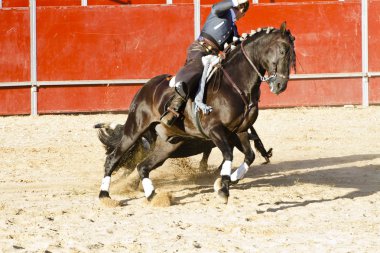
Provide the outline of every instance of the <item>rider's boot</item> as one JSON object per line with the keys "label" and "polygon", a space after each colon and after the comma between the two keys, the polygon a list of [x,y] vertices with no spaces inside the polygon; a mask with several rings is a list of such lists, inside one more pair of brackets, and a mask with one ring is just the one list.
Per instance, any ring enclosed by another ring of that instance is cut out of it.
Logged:
{"label": "rider's boot", "polygon": [[164,113],[161,117],[161,122],[170,127],[174,124],[177,119],[183,117],[182,113],[187,100],[187,95],[185,91],[186,90],[184,82],[178,82],[175,87],[176,92],[174,96],[169,105]]}

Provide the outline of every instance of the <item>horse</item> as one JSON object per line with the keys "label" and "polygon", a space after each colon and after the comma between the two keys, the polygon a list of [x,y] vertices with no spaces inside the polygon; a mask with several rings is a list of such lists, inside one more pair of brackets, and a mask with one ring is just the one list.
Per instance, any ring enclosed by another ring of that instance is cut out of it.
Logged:
{"label": "horse", "polygon": [[[222,153],[223,161],[218,184],[214,184],[215,190],[224,203],[228,203],[231,175],[239,177],[246,172],[253,161],[253,153],[251,147],[239,133],[244,133],[256,120],[258,116],[258,103],[260,95],[260,86],[263,81],[268,82],[271,92],[278,95],[286,90],[291,68],[295,68],[295,61],[296,57],[294,45],[295,38],[287,28],[284,21],[279,29],[269,28],[260,29],[247,35],[241,37],[241,43],[233,46],[210,80],[205,92],[206,101],[214,110],[208,114],[202,114],[195,112],[191,98],[186,104],[183,121],[177,121],[172,127],[168,127],[160,122],[160,117],[163,113],[167,102],[175,90],[167,85],[170,79],[168,75],[160,75],[151,79],[136,93],[129,109],[129,114],[125,123],[123,136],[117,146],[106,158],[104,166],[104,175],[101,185],[99,195],[99,200],[110,201],[109,189],[112,173],[118,166],[123,155],[135,145],[146,131],[155,131],[158,135],[154,148],[144,160],[137,165],[137,169],[147,200],[151,201],[156,194],[153,183],[149,177],[149,172],[160,166],[175,152],[185,145],[189,139],[195,139],[199,141],[210,140]],[[244,161],[232,175],[233,147],[236,147],[244,153]],[[267,71],[268,77],[264,76]]]}
{"label": "horse", "polygon": [[[122,179],[130,175],[137,164],[141,162],[153,149],[158,135],[153,131],[147,131],[128,152],[125,152],[114,172],[122,168],[124,169]],[[188,157],[193,155],[202,154],[201,160],[199,164],[198,171],[205,172],[208,167],[208,159],[212,150],[216,146],[210,141],[205,141],[201,143],[196,139],[191,139],[178,150],[170,155],[169,158],[179,158]],[[99,123],[93,126],[98,130],[98,138],[103,145],[106,151],[106,155],[109,155],[117,146],[123,136],[124,126],[123,124],[107,123]],[[265,160],[264,164],[270,163],[270,157],[272,157],[272,147],[267,151],[253,126],[251,126],[245,134],[245,138],[248,138],[249,141],[254,141],[254,145],[257,150]],[[221,164],[215,172],[221,171]],[[232,180],[232,183],[238,183],[239,179],[235,180]],[[136,186],[129,185],[130,188],[135,188]]]}

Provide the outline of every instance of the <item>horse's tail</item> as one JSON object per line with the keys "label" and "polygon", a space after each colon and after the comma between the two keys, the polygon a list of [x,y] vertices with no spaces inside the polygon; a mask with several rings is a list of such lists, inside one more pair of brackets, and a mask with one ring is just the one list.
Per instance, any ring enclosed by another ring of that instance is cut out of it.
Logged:
{"label": "horse's tail", "polygon": [[120,142],[123,135],[123,133],[124,125],[112,123],[99,123],[95,125],[94,124],[94,128],[98,128],[98,137],[100,141],[104,146],[107,155],[111,153],[117,146]]}

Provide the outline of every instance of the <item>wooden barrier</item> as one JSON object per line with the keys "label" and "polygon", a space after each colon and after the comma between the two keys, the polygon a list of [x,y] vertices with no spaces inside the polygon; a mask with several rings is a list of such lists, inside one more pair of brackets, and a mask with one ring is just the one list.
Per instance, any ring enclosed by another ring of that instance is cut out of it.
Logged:
{"label": "wooden barrier", "polygon": [[[37,81],[147,79],[162,73],[174,74],[184,62],[187,48],[194,38],[194,8],[193,4],[153,5],[129,5],[44,7],[41,0],[37,9]],[[361,73],[361,6],[359,2],[320,2],[318,3],[289,3],[252,5],[245,18],[238,22],[240,33],[247,32],[254,28],[269,26],[278,27],[282,21],[287,21],[288,27],[296,37],[297,67],[297,74],[340,73]],[[46,113],[127,110],[135,92],[142,84],[105,85],[67,86],[45,86],[38,88],[38,113]],[[262,91],[261,107],[276,107],[361,104],[361,78],[331,78],[307,80],[290,80],[287,91],[278,97],[270,93],[266,85],[262,84]],[[24,8],[0,9],[0,18],[5,21],[0,23],[0,82],[30,82],[30,61],[29,8]],[[30,114],[30,87],[9,87],[0,87],[0,115],[23,114]],[[380,22],[376,15],[380,10],[379,1],[370,2],[369,15],[369,70],[376,73],[380,68],[378,59],[380,43],[378,27]],[[380,103],[379,78],[370,78],[369,100],[372,105]],[[210,10],[210,5],[201,5],[201,24],[203,24]],[[76,1],[60,0],[68,4]],[[7,1],[3,1],[3,7],[7,5]],[[11,1],[16,4],[21,1]]]}
{"label": "wooden barrier", "polygon": [[[167,0],[87,0],[87,6],[96,5],[125,5],[148,4],[167,4]],[[83,2],[80,0],[36,0],[37,6],[80,6]],[[29,0],[2,0],[3,7],[29,7]],[[287,2],[285,3],[294,2],[316,2],[313,0],[259,0],[259,3],[280,3]],[[171,0],[172,4],[193,4],[195,0]],[[210,5],[218,2],[220,0],[200,0],[200,4],[205,5]],[[331,2],[331,0],[317,0],[320,2],[326,1],[327,2]]]}

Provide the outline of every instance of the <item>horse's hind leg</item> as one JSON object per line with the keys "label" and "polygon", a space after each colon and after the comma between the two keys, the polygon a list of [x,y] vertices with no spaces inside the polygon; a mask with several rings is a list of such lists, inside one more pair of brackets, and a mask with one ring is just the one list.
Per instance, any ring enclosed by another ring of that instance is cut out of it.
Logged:
{"label": "horse's hind leg", "polygon": [[155,193],[155,189],[151,180],[149,177],[149,173],[153,170],[160,166],[169,158],[171,154],[181,146],[184,142],[179,142],[175,144],[168,143],[158,138],[154,149],[137,167],[138,172],[142,183],[145,195],[148,200],[150,200],[154,197]]}
{"label": "horse's hind leg", "polygon": [[208,160],[212,150],[211,146],[210,148],[205,149],[203,152],[202,158],[199,164],[199,166],[198,170],[201,171],[206,171],[208,167]]}
{"label": "horse's hind leg", "polygon": [[249,135],[249,139],[254,141],[255,148],[259,151],[261,155],[265,158],[266,162],[262,163],[265,164],[270,163],[270,159],[268,158],[272,157],[272,148],[270,148],[267,152],[262,142],[255,129],[254,129],[252,125],[249,129],[250,131]]}

